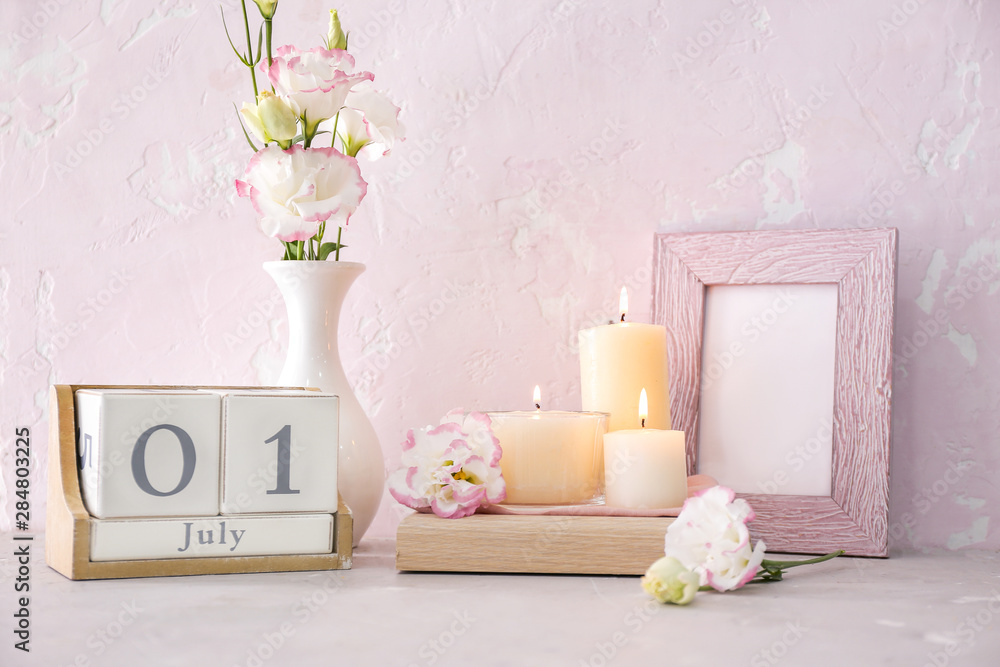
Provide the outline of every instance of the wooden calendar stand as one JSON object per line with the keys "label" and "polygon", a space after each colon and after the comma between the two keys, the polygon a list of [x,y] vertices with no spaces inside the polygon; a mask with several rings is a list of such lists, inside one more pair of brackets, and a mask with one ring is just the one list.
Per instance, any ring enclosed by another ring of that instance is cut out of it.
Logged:
{"label": "wooden calendar stand", "polygon": [[[209,574],[350,569],[352,564],[352,515],[341,495],[338,512],[334,516],[333,554],[316,554],[133,560],[97,562],[90,560],[92,518],[83,503],[77,467],[75,406],[74,395],[77,389],[189,389],[194,387],[152,387],[128,385],[53,385],[50,394],[50,425],[45,553],[48,565],[68,578],[76,580]],[[197,387],[208,389],[239,389],[239,387]]]}

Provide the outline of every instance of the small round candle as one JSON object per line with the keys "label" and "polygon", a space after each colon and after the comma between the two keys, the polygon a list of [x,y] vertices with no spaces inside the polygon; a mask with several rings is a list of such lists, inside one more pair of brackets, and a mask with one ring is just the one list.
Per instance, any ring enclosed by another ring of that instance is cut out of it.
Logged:
{"label": "small round candle", "polygon": [[[655,509],[680,507],[687,496],[687,482],[684,432],[680,431],[641,428],[609,432],[604,437],[604,453],[606,504],[613,507],[640,509]],[[641,424],[645,425],[647,400],[644,388],[639,399],[639,418]]]}
{"label": "small round candle", "polygon": [[500,463],[507,489],[506,504],[570,505],[599,503],[602,496],[601,476],[603,471],[602,438],[607,429],[608,414],[594,412],[541,411],[537,386],[534,411],[489,412],[493,430],[503,451]]}

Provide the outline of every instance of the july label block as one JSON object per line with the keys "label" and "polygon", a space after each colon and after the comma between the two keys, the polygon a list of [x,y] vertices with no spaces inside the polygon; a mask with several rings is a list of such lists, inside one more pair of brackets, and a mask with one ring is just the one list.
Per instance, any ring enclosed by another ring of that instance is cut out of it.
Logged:
{"label": "july label block", "polygon": [[334,395],[308,391],[239,391],[223,392],[223,464],[222,513],[227,514],[282,512],[336,512],[338,508],[337,478],[339,414],[339,399]]}
{"label": "july label block", "polygon": [[290,554],[318,554],[331,552],[334,520],[331,514],[274,514],[276,515],[197,517],[95,521],[91,525],[91,561],[99,561],[248,556]]}
{"label": "july label block", "polygon": [[95,389],[76,391],[75,405],[78,430],[77,453],[83,499],[90,514],[98,518],[145,517],[194,515],[207,516],[219,513],[221,430],[221,398],[213,393],[179,390],[154,390]]}

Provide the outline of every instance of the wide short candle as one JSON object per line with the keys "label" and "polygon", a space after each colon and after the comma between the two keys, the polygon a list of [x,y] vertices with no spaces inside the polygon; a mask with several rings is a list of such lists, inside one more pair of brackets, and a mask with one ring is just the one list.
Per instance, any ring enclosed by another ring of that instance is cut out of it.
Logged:
{"label": "wide short candle", "polygon": [[681,507],[687,496],[687,482],[684,432],[649,428],[642,428],[609,432],[604,437],[604,453],[606,504],[611,507],[639,509],[655,509]]}
{"label": "wide short candle", "polygon": [[599,503],[602,498],[603,457],[602,452],[603,437],[607,430],[608,414],[591,412],[536,411],[489,412],[494,432],[502,447],[501,467],[507,490],[506,504],[566,505]]}
{"label": "wide short candle", "polygon": [[627,295],[623,287],[621,299],[621,322],[587,329],[579,331],[582,403],[583,410],[606,412],[610,414],[609,431],[639,428],[637,399],[642,388],[647,390],[651,417],[646,426],[658,429],[670,429],[671,425],[668,384],[668,363],[665,326],[624,322],[627,309]]}

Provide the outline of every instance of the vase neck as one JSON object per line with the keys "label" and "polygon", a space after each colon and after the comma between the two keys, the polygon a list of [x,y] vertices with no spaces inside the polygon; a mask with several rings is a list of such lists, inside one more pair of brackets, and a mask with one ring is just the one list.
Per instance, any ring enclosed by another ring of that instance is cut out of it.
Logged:
{"label": "vase neck", "polygon": [[265,268],[277,284],[285,301],[289,324],[289,347],[287,359],[279,381],[282,385],[297,385],[316,386],[325,391],[340,391],[346,384],[346,378],[339,355],[338,326],[342,305],[351,285],[364,270],[364,265],[344,262],[308,261],[265,262]]}

